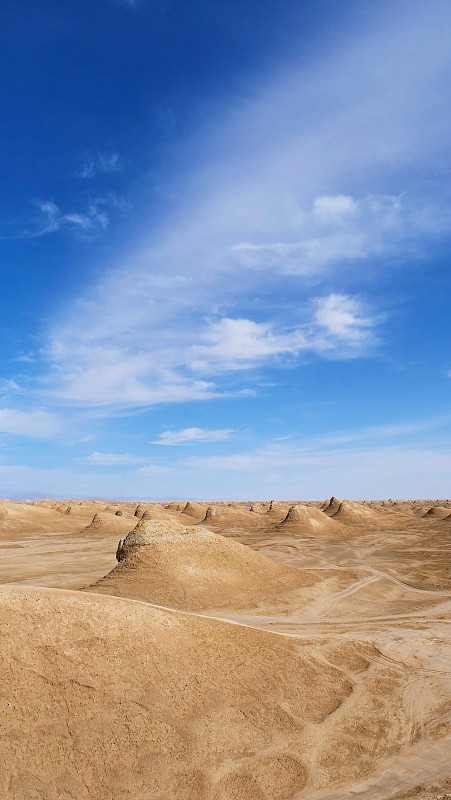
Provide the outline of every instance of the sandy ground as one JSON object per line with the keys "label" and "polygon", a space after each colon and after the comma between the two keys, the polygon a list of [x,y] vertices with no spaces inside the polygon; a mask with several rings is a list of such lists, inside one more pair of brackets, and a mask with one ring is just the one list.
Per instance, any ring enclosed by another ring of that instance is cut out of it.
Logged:
{"label": "sandy ground", "polygon": [[0,503],[0,599],[1,629],[0,797],[11,800],[293,800],[313,799],[410,800],[451,798],[451,508],[447,502],[355,503],[332,499],[324,503],[204,504],[200,503],[142,504],[83,502]]}

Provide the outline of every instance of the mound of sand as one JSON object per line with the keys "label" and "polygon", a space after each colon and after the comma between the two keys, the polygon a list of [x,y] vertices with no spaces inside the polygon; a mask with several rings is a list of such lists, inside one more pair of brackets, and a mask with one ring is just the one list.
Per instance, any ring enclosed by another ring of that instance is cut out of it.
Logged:
{"label": "mound of sand", "polygon": [[256,513],[266,513],[269,509],[270,504],[266,502],[255,502],[257,503],[252,503],[250,510],[251,512]]}
{"label": "mound of sand", "polygon": [[134,516],[138,518],[141,518],[142,515],[146,509],[146,506],[142,505],[143,504],[138,504],[135,509],[134,512]]}
{"label": "mound of sand", "polygon": [[411,507],[411,509],[415,515],[424,516],[428,510],[429,509],[425,506],[417,506],[415,505]]}
{"label": "mound of sand", "polygon": [[396,669],[377,660],[378,652],[372,645],[355,643],[299,645],[296,640],[221,621],[174,612],[126,600],[76,592],[14,587],[0,590],[0,611],[3,635],[0,643],[2,746],[0,796],[14,800],[76,798],[80,800],[110,800],[124,797],[169,800],[287,800],[310,786],[314,791],[368,775],[385,753],[396,752],[412,735],[416,721],[410,707],[404,711],[401,698],[409,673],[401,663]]}
{"label": "mound of sand", "polygon": [[59,506],[59,510],[48,506],[41,506],[4,500],[0,502],[0,531],[2,538],[18,534],[41,533],[60,531],[74,531],[81,528],[86,522],[86,515],[76,507],[67,506]]}
{"label": "mound of sand", "polygon": [[339,522],[327,516],[319,509],[312,506],[307,506],[299,504],[290,508],[287,514],[278,527],[280,529],[295,531],[301,533],[313,533],[330,535],[334,537],[342,535],[346,532],[346,528]]}
{"label": "mound of sand", "polygon": [[440,506],[433,506],[422,516],[425,518],[444,518],[450,515],[450,509],[446,507]]}
{"label": "mound of sand", "polygon": [[128,531],[132,527],[134,522],[133,518],[132,518],[104,512],[104,514],[96,513],[89,524],[84,529],[85,532],[102,533],[111,533],[116,531],[119,535]]}
{"label": "mound of sand", "polygon": [[192,502],[188,501],[184,506],[181,513],[192,520],[199,522],[203,520],[205,516],[208,506],[205,504],[201,504],[196,502]]}
{"label": "mound of sand", "polygon": [[279,502],[280,501],[271,500],[269,506],[267,514],[268,513],[278,514],[282,513],[286,514],[289,509],[290,505],[289,503]]}
{"label": "mound of sand", "polygon": [[305,573],[276,561],[233,540],[199,527],[187,527],[175,521],[142,521],[119,544],[117,552],[118,566],[89,589],[96,592],[137,599],[174,608],[197,611],[225,609],[229,611],[259,608],[269,610],[304,606],[310,598],[308,591],[305,597],[303,590],[310,587],[327,574]]}
{"label": "mound of sand", "polygon": [[339,509],[341,505],[342,501],[337,498],[333,496],[329,499],[331,500],[326,500],[321,507],[321,509],[327,516],[331,516],[336,513]]}
{"label": "mound of sand", "polygon": [[99,513],[96,513],[89,524],[85,529],[86,530],[93,528],[98,528],[105,527],[108,523],[109,518],[103,516]]}
{"label": "mound of sand", "polygon": [[404,512],[395,510],[391,507],[382,508],[375,506],[370,507],[353,501],[345,500],[340,503],[336,512],[329,516],[333,519],[343,523],[344,525],[355,526],[364,530],[376,527],[383,528],[390,528],[394,530],[405,525],[407,517],[411,519],[411,511]]}
{"label": "mound of sand", "polygon": [[178,512],[183,510],[186,504],[175,501],[173,501],[163,506],[166,510]]}
{"label": "mound of sand", "polygon": [[104,511],[108,513],[113,513],[114,515],[117,511],[118,510],[123,510],[117,507],[119,506],[110,504],[106,506],[105,505]]}
{"label": "mound of sand", "polygon": [[260,516],[244,508],[231,505],[225,506],[208,506],[204,519],[199,524],[205,524],[220,528],[247,529],[249,528],[262,527],[262,520]]}
{"label": "mound of sand", "polygon": [[375,519],[379,519],[382,513],[373,507],[371,508],[355,502],[347,500],[343,500],[340,504],[336,512],[332,515],[334,519],[341,519],[346,520],[351,523],[365,523]]}
{"label": "mound of sand", "polygon": [[91,511],[100,510],[101,507],[105,505],[102,501],[87,500],[80,502],[79,507],[86,511]]}

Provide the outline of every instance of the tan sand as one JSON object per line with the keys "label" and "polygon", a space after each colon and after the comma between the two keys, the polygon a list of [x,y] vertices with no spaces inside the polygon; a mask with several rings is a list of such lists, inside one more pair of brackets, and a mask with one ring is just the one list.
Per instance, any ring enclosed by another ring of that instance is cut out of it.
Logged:
{"label": "tan sand", "polygon": [[145,601],[174,608],[193,611],[258,609],[260,613],[297,613],[322,590],[319,585],[332,578],[340,588],[346,577],[333,570],[303,572],[280,563],[239,543],[203,528],[183,526],[177,522],[143,520],[119,544],[117,555],[119,564],[113,571],[89,588],[90,591]]}
{"label": "tan sand", "polygon": [[304,800],[427,800],[451,792],[451,585],[449,506],[446,501],[339,502],[307,503],[236,504],[210,503],[142,503],[135,517],[137,504],[72,499],[68,502],[0,503],[0,581],[1,631],[0,799],[10,800]]}
{"label": "tan sand", "polygon": [[[0,778],[3,797],[56,799],[64,796],[100,800],[123,797],[236,800],[278,800],[301,797],[368,778],[383,762],[415,740],[420,724],[442,713],[447,683],[439,676],[429,680],[428,692],[414,708],[406,699],[417,692],[422,681],[399,656],[388,659],[375,645],[364,641],[303,641],[231,624],[110,597],[53,590],[16,588],[0,590],[1,625],[9,646],[2,652],[2,772]],[[435,741],[434,732],[424,737],[424,747]]]}

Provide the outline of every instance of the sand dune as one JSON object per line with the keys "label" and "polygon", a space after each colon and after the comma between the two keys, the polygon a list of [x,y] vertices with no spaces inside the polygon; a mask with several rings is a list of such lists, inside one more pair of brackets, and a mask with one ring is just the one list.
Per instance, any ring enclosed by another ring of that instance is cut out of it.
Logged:
{"label": "sand dune", "polygon": [[178,511],[182,511],[186,504],[175,501],[172,501],[164,506],[165,509],[176,512]]}
{"label": "sand dune", "polygon": [[446,518],[450,513],[450,508],[446,507],[438,506],[434,506],[429,509],[424,515],[425,518],[431,517]]}
{"label": "sand dune", "polygon": [[264,513],[268,511],[269,509],[270,504],[265,502],[257,502],[252,504],[251,503],[250,511],[254,513]]}
{"label": "sand dune", "polygon": [[3,797],[92,800],[129,797],[187,800],[277,800],[306,796],[367,777],[375,767],[410,743],[426,714],[432,717],[442,709],[444,685],[440,676],[429,680],[429,693],[416,708],[406,701],[419,682],[402,660],[387,660],[378,648],[369,642],[298,641],[262,631],[110,597],[53,590],[0,589],[0,607],[4,633],[12,633],[1,653],[2,763],[0,782]]}
{"label": "sand dune", "polygon": [[210,527],[213,526],[221,529],[232,528],[240,528],[244,529],[253,528],[262,528],[264,525],[264,520],[262,521],[261,516],[251,511],[240,507],[226,506],[221,506],[209,506],[201,523]]}
{"label": "sand dune", "polygon": [[346,528],[339,522],[323,513],[324,512],[314,507],[298,504],[290,508],[286,516],[279,525],[280,529],[310,533],[314,533],[338,537],[346,535]]}
{"label": "sand dune", "polygon": [[131,529],[135,520],[129,516],[117,516],[116,513],[106,512],[102,513],[96,513],[89,524],[84,529],[85,532],[100,533],[106,532],[111,533],[115,532],[119,535]]}
{"label": "sand dune", "polygon": [[199,522],[205,518],[206,510],[207,512],[208,505],[188,501],[184,506],[181,512],[184,516],[189,519],[188,525],[194,521]]}
{"label": "sand dune", "polygon": [[269,506],[268,510],[266,513],[274,517],[280,517],[284,518],[287,513],[289,509],[291,504],[287,503],[278,502],[278,501],[271,500]]}
{"label": "sand dune", "polygon": [[[115,569],[90,588],[89,591],[137,599],[174,608],[198,611],[228,609],[256,609],[266,613],[280,611],[287,613],[305,607],[315,594],[312,587],[325,581],[336,573],[314,572],[304,573],[282,564],[235,541],[199,527],[187,527],[175,522],[143,520],[119,545],[117,555],[119,563]],[[344,580],[339,574],[337,580]]]}
{"label": "sand dune", "polygon": [[375,505],[370,507],[363,504],[347,500],[343,500],[339,505],[336,511],[330,512],[331,506],[324,510],[331,518],[342,523],[347,526],[357,526],[367,530],[372,527],[381,528],[388,528],[405,527],[407,519],[411,516],[410,511],[403,508],[395,509],[392,507],[382,507]]}
{"label": "sand dune", "polygon": [[324,503],[321,508],[327,516],[331,516],[336,513],[339,509],[341,505],[342,501],[337,498],[333,496],[328,500],[324,501]]}
{"label": "sand dune", "polygon": [[76,530],[86,524],[90,515],[80,509],[66,505],[53,508],[3,500],[0,503],[0,538],[7,537],[11,534],[42,532],[59,530],[64,531]]}
{"label": "sand dune", "polygon": [[123,503],[104,500],[24,503],[0,502],[0,581],[21,586],[0,586],[1,639],[0,798],[7,800],[347,800],[429,800],[431,791],[451,787],[451,580],[449,524],[451,513],[446,501],[350,502],[332,498],[325,503]]}

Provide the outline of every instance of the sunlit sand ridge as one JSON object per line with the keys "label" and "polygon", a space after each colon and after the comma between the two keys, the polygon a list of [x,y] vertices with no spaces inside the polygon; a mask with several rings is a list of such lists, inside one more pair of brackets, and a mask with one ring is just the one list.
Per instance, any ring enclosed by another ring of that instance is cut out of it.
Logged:
{"label": "sunlit sand ridge", "polygon": [[333,499],[324,503],[129,503],[41,501],[33,504],[1,502],[0,509],[2,663],[0,757],[0,796],[17,800],[120,800],[293,800],[305,798],[428,798],[451,794],[451,580],[450,562],[451,506],[446,502],[358,503]]}

